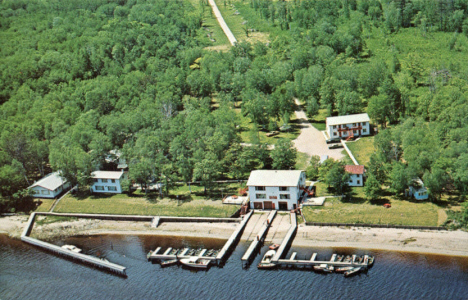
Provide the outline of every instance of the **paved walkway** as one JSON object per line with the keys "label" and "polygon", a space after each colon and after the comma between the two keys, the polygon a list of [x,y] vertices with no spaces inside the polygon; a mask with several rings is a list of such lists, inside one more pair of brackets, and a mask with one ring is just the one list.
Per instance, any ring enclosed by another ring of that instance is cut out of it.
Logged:
{"label": "paved walkway", "polygon": [[299,109],[295,111],[296,117],[299,121],[302,128],[299,136],[293,141],[294,145],[298,151],[308,154],[309,156],[318,155],[318,156],[327,155],[330,157],[328,158],[340,159],[345,156],[340,152],[344,149],[328,149],[328,143],[327,145],[322,133],[310,124],[307,117],[305,112],[301,109],[301,105],[298,99],[295,97],[295,102],[298,108]]}
{"label": "paved walkway", "polygon": [[234,46],[237,42],[236,38],[234,36],[224,20],[214,0],[209,0],[209,4],[210,4],[212,8],[216,18],[221,27],[228,39],[232,46],[233,45]]}

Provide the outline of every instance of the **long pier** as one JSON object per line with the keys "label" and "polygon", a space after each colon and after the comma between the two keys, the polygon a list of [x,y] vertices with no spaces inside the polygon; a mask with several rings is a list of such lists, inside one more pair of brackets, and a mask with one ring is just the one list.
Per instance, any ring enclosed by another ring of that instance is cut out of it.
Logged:
{"label": "long pier", "polygon": [[340,267],[360,267],[369,268],[369,256],[365,254],[363,261],[361,262],[356,261],[357,257],[356,255],[353,255],[351,261],[335,261],[335,258],[338,256],[334,253],[330,260],[320,261],[315,260],[317,256],[317,253],[313,253],[312,257],[308,260],[302,260],[294,259],[298,254],[294,251],[289,259],[279,259],[277,263],[280,265],[283,264],[283,265],[306,266],[314,266],[321,265],[325,264],[329,266]]}
{"label": "long pier", "polygon": [[29,219],[26,227],[23,231],[21,238],[22,241],[43,249],[47,250],[66,257],[88,264],[90,264],[96,267],[107,270],[122,276],[126,276],[126,267],[116,264],[110,262],[104,261],[96,257],[74,252],[67,250],[55,245],[42,241],[29,237],[33,227],[36,215],[36,213],[32,213]]}
{"label": "long pier", "polygon": [[276,253],[272,259],[272,263],[278,263],[280,258],[283,257],[283,252],[287,249],[291,242],[294,237],[295,232],[296,234],[297,226],[296,213],[291,211],[290,215],[291,221],[291,226]]}
{"label": "long pier", "polygon": [[272,210],[269,214],[265,223],[260,230],[256,237],[252,242],[242,258],[242,261],[250,261],[252,257],[253,254],[256,253],[258,246],[262,244],[265,238],[266,234],[272,223],[277,213],[277,211],[276,210]]}
{"label": "long pier", "polygon": [[222,261],[225,257],[225,256],[230,249],[239,239],[245,227],[253,213],[253,210],[248,213],[248,214],[244,215],[243,219],[241,223],[238,227],[233,233],[221,250],[216,257],[217,261]]}

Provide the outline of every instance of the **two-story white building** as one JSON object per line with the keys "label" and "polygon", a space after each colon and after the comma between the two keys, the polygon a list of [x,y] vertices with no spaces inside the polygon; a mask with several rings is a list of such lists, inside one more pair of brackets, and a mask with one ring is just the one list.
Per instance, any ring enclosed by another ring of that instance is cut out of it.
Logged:
{"label": "two-story white building", "polygon": [[349,186],[363,186],[364,184],[365,169],[363,165],[345,165],[345,171],[350,174],[350,179],[348,183]]}
{"label": "two-story white building", "polygon": [[66,180],[66,179],[61,177],[59,171],[49,174],[27,188],[31,190],[34,197],[43,198],[54,198],[67,189],[70,185]]}
{"label": "two-story white building", "polygon": [[91,174],[93,179],[93,183],[90,188],[91,192],[98,193],[122,193],[121,182],[126,176],[123,171],[95,171]]}
{"label": "two-story white building", "polygon": [[265,209],[288,210],[296,209],[300,200],[304,193],[303,189],[305,188],[306,182],[305,172],[296,170],[256,170],[251,172],[247,185],[249,191],[250,205],[251,209]]}
{"label": "two-story white building", "polygon": [[363,113],[361,114],[357,114],[342,116],[334,117],[330,117],[326,118],[326,131],[329,139],[334,140],[345,138],[347,139],[352,138],[358,136],[363,136],[370,135],[370,119],[367,113]]}

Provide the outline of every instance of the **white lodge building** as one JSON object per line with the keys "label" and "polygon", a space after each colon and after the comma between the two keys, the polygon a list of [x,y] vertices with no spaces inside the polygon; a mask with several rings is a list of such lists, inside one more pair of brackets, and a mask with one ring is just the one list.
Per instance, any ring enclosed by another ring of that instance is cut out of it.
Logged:
{"label": "white lodge building", "polygon": [[29,188],[32,192],[34,197],[41,198],[54,198],[69,187],[70,185],[66,180],[60,176],[60,172],[58,171],[49,174],[43,178],[33,184]]}
{"label": "white lodge building", "polygon": [[303,195],[306,182],[305,172],[296,170],[256,170],[251,172],[247,185],[249,191],[250,203],[250,207],[253,209],[265,209],[288,210],[297,209],[299,201]]}
{"label": "white lodge building", "polygon": [[91,192],[98,193],[122,193],[121,182],[125,177],[124,171],[95,171],[92,173],[93,183],[91,186]]}
{"label": "white lodge building", "polygon": [[357,136],[365,136],[370,134],[370,119],[367,113],[358,114],[326,118],[326,131],[330,139],[351,138]]}

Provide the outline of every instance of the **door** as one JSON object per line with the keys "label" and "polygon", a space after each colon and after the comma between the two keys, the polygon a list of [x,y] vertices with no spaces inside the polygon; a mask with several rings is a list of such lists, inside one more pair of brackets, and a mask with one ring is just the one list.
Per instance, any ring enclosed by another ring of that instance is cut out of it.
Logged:
{"label": "door", "polygon": [[261,202],[254,202],[254,209],[263,209],[263,203]]}
{"label": "door", "polygon": [[269,201],[264,201],[263,203],[264,209],[274,209],[274,205],[273,202]]}
{"label": "door", "polygon": [[281,202],[277,203],[279,204],[279,210],[288,210],[288,203],[286,202]]}

